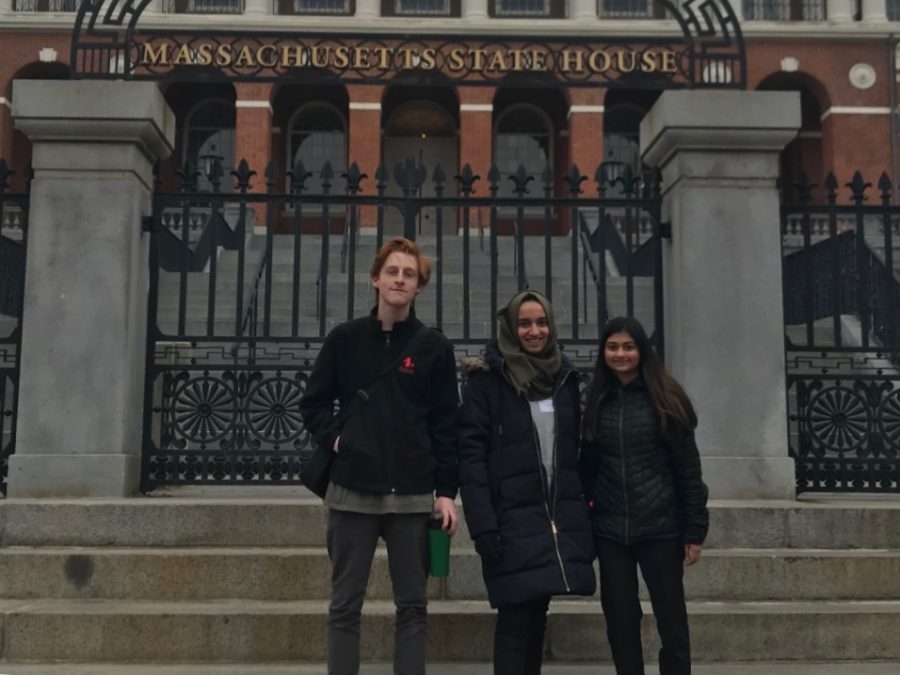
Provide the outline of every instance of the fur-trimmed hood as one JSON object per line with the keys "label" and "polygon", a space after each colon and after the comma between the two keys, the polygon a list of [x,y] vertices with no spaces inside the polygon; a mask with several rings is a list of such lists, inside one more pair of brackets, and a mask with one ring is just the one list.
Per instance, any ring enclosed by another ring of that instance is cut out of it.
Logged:
{"label": "fur-trimmed hood", "polygon": [[[476,356],[466,357],[461,360],[460,365],[460,370],[463,375],[467,377],[477,373],[502,372],[502,358],[500,354],[498,345],[496,340],[492,340],[486,346],[482,353]],[[561,360],[560,373],[566,373],[574,368],[572,363],[563,352]]]}

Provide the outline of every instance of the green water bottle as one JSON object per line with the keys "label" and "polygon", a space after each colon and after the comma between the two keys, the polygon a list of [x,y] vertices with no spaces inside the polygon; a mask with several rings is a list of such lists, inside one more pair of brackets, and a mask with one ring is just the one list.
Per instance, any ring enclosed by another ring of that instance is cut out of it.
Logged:
{"label": "green water bottle", "polygon": [[435,577],[445,577],[449,576],[450,546],[451,535],[441,527],[443,520],[441,514],[433,514],[427,524],[429,555],[429,575]]}

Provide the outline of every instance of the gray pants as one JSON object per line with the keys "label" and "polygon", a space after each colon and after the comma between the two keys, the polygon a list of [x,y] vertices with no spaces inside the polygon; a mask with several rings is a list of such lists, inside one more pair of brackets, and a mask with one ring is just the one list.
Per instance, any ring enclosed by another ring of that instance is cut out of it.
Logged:
{"label": "gray pants", "polygon": [[385,539],[396,610],[394,657],[394,675],[424,675],[426,639],[426,593],[428,558],[426,524],[430,514],[395,514],[373,515],[330,509],[328,513],[327,547],[332,566],[332,587],[328,621],[328,675],[358,675],[360,665],[360,633],[361,611],[378,537]]}

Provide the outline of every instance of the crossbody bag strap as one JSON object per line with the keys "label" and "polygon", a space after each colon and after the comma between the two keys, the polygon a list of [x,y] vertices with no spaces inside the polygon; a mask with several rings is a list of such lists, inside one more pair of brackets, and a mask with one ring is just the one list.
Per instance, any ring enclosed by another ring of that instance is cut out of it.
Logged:
{"label": "crossbody bag strap", "polygon": [[401,353],[377,376],[375,380],[365,387],[359,389],[346,409],[340,412],[338,419],[341,428],[348,418],[374,395],[375,391],[400,364],[406,358],[411,355],[414,349],[431,329],[423,325],[417,330]]}

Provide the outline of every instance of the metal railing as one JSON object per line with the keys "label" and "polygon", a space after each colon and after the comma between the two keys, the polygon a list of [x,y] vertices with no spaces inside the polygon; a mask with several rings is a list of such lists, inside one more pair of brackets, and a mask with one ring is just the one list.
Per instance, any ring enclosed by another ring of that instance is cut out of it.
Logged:
{"label": "metal railing", "polygon": [[[231,177],[237,189],[224,194],[220,162],[209,175],[210,192],[198,192],[190,167],[180,172],[181,186],[168,191],[157,186],[151,235],[151,285],[145,415],[143,487],[177,483],[256,483],[293,482],[313,446],[296,412],[296,403],[326,334],[338,323],[368,313],[373,299],[368,267],[376,250],[388,237],[400,234],[418,241],[435,260],[430,283],[416,298],[416,317],[446,334],[460,357],[477,353],[497,334],[496,312],[511,295],[529,286],[554,298],[560,340],[576,366],[588,371],[594,364],[599,325],[609,314],[635,313],[661,346],[661,288],[648,279],[628,279],[630,271],[585,287],[581,277],[586,243],[569,224],[579,223],[580,213],[602,209],[659,222],[659,188],[642,187],[637,181],[617,198],[606,198],[608,171],[597,171],[593,191],[575,166],[559,179],[548,169],[536,178],[523,170],[504,176],[494,167],[482,178],[466,166],[451,178],[439,166],[431,170],[411,158],[391,168],[378,167],[370,178],[354,164],[340,177],[326,164],[314,194],[306,190],[310,172],[298,161],[286,180],[271,167],[259,178],[243,161]],[[266,216],[253,236],[245,236],[250,209]],[[204,232],[185,235],[197,209],[204,213]],[[513,196],[499,197],[501,183],[513,184]],[[233,223],[223,223],[226,207],[239,213]],[[544,197],[526,196],[526,186]],[[251,251],[265,262],[258,268]],[[263,179],[266,191],[253,190]]]}
{"label": "metal railing", "polygon": [[[825,204],[813,204],[810,196],[814,187],[806,177],[800,182],[798,202],[782,207],[782,232],[796,239],[799,224],[801,242],[786,244],[783,271],[790,452],[796,463],[797,491],[858,492],[900,492],[900,434],[896,433],[900,422],[900,278],[897,271],[899,245],[897,227],[900,206],[892,205],[892,181],[884,173],[878,183],[878,198],[870,198],[871,185],[857,172],[846,186],[849,193],[848,203],[838,205],[839,183],[832,173],[825,179]],[[826,223],[827,235],[821,235],[822,223]]]}
{"label": "metal railing", "polygon": [[21,323],[23,314],[30,183],[30,171],[26,171],[23,189],[12,189],[12,181],[19,177],[4,161],[0,159],[0,496],[5,496],[9,457],[14,453],[16,440],[16,427],[21,359]]}

